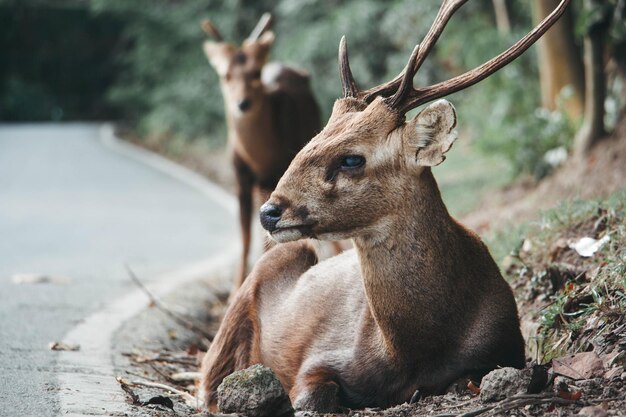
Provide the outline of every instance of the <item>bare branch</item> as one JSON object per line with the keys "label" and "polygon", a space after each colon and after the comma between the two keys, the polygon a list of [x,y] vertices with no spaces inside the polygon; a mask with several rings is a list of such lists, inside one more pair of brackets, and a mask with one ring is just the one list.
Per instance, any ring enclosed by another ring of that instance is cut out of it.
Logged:
{"label": "bare branch", "polygon": [[148,297],[152,305],[179,324],[206,338],[210,341],[214,340],[212,335],[196,325],[189,319],[164,307],[152,294],[139,279],[127,263],[125,266],[131,279]]}

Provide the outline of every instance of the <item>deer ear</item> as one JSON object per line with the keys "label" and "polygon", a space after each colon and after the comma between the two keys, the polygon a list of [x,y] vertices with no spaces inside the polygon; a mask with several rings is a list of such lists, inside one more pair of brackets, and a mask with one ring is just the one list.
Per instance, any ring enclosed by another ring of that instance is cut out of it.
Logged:
{"label": "deer ear", "polygon": [[220,77],[224,77],[228,71],[228,68],[234,51],[234,47],[228,43],[222,42],[204,41],[203,48],[204,52],[210,63],[214,68]]}
{"label": "deer ear", "polygon": [[457,137],[456,124],[456,112],[452,104],[445,100],[438,100],[430,105],[422,111],[414,118],[408,122],[405,128],[405,137],[410,153],[409,157],[417,164],[423,166],[434,166],[438,165],[445,160],[445,154],[451,147]]}

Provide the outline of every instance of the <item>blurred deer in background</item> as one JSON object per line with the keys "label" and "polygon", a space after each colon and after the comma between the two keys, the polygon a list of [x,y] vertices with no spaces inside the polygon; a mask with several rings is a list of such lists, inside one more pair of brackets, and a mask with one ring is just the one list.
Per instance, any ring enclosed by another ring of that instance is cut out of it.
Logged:
{"label": "blurred deer in background", "polygon": [[[509,49],[476,69],[432,86],[413,88],[413,78],[453,14],[466,0],[446,0],[423,41],[414,50],[403,72],[391,81],[365,91],[358,88],[350,70],[344,38],[339,50],[343,97],[336,102],[326,127],[297,154],[268,201],[261,208],[261,223],[276,241],[282,242],[262,257],[236,296],[202,364],[202,391],[210,409],[215,405],[217,387],[227,374],[259,362],[274,370],[297,409],[332,413],[341,407],[385,407],[409,401],[415,393],[427,394],[440,393],[460,378],[479,379],[497,366],[525,367],[524,347],[513,293],[480,238],[452,219],[445,206],[430,167],[440,164],[456,138],[456,112],[446,100],[435,101],[408,122],[405,117],[407,111],[473,85],[511,62],[529,47],[560,17],[570,0],[562,0],[553,13]],[[356,249],[319,263],[308,242],[298,240],[313,237],[321,240],[352,238]]]}
{"label": "blurred deer in background", "polygon": [[254,203],[254,190],[259,189],[262,201],[265,201],[297,152],[316,134],[321,130],[319,109],[310,88],[308,73],[277,63],[266,63],[275,35],[270,30],[271,16],[265,13],[250,35],[240,47],[224,41],[216,27],[208,20],[202,21],[202,29],[216,41],[206,41],[203,47],[207,58],[218,74],[224,99],[229,144],[232,148],[240,210],[240,224],[243,247],[240,266],[235,279],[235,289],[241,285],[246,276],[251,237],[251,219]]}

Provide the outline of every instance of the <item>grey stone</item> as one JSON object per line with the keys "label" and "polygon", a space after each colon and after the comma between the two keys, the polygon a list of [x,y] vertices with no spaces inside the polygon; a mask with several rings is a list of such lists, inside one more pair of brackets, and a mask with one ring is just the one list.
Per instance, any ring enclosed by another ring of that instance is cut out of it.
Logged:
{"label": "grey stone", "polygon": [[483,377],[480,387],[480,400],[484,402],[492,402],[501,400],[517,394],[526,393],[527,388],[530,381],[530,376],[522,371],[514,368],[507,367],[495,370]]}
{"label": "grey stone", "polygon": [[261,365],[254,365],[246,369],[235,372],[225,378],[217,390],[218,407],[221,412],[242,414],[247,417],[274,417],[293,416],[294,411],[287,394],[272,370]]}

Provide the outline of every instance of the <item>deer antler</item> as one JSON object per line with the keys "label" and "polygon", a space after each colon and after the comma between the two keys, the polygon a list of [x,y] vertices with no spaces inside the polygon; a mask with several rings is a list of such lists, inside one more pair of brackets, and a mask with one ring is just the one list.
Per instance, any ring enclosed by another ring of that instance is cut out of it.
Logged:
{"label": "deer antler", "polygon": [[420,105],[466,88],[489,76],[518,57],[536,41],[561,17],[571,0],[562,0],[552,13],[541,22],[531,31],[507,50],[478,67],[454,78],[434,85],[417,89],[413,87],[413,78],[432,49],[451,17],[467,0],[444,0],[435,20],[421,43],[416,46],[403,72],[392,80],[388,82],[364,91],[359,91],[356,87],[350,71],[344,41],[343,56],[342,47],[340,43],[340,64],[344,96],[348,90],[352,95],[370,103],[375,97],[382,96],[390,107],[402,114]]}
{"label": "deer antler", "polygon": [[204,19],[201,23],[201,27],[204,31],[206,33],[217,41],[219,42],[223,42],[224,40],[222,36],[218,30],[209,19]]}
{"label": "deer antler", "polygon": [[359,90],[353,77],[349,64],[347,46],[345,36],[342,36],[340,43],[339,50],[339,59],[340,73],[342,85],[343,97],[357,97],[359,93]]}
{"label": "deer antler", "polygon": [[273,21],[272,17],[270,13],[264,13],[261,17],[254,29],[252,31],[248,38],[249,41],[255,41],[259,39],[261,35],[267,31],[272,25]]}

